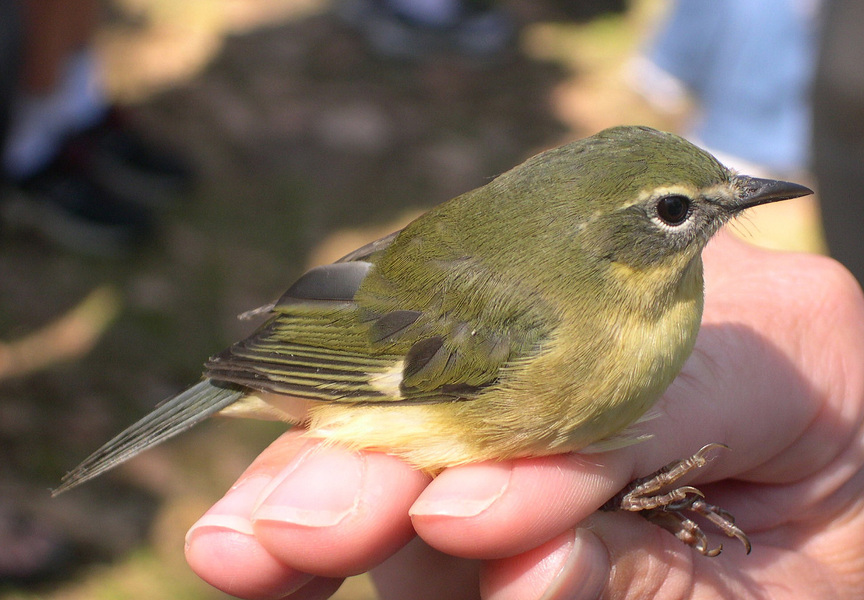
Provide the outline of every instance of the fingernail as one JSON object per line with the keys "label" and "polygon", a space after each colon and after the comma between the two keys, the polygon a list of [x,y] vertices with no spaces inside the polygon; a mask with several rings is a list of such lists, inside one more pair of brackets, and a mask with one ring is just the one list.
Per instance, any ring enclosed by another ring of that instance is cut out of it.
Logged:
{"label": "fingernail", "polygon": [[187,532],[185,541],[187,546],[194,535],[201,530],[207,528],[213,528],[237,532],[247,535],[253,535],[252,523],[247,517],[239,516],[251,514],[251,510],[260,495],[272,481],[271,477],[262,475],[255,475],[242,480],[229,490],[226,495],[211,507]]}
{"label": "fingernail", "polygon": [[262,491],[262,498],[252,515],[252,522],[270,521],[310,527],[328,527],[336,525],[357,510],[358,500],[364,477],[366,463],[360,453],[348,453],[343,449],[334,449],[318,446],[299,456]]}
{"label": "fingernail", "polygon": [[487,509],[505,493],[509,486],[512,470],[509,462],[502,462],[479,465],[468,465],[450,469],[441,474],[421,495],[408,511],[410,516],[431,516],[470,517],[477,516]]}
{"label": "fingernail", "polygon": [[559,599],[576,600],[595,600],[601,596],[608,578],[609,570],[608,555],[603,545],[595,534],[585,529],[579,528],[574,531],[572,536],[556,550],[547,556],[546,563],[550,564],[557,559],[559,563],[556,573],[540,600],[555,600]]}

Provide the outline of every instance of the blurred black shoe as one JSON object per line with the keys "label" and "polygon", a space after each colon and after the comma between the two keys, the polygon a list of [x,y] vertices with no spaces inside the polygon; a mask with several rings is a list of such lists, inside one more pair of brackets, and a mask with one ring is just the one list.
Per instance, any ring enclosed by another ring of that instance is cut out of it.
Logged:
{"label": "blurred black shoe", "polygon": [[58,158],[44,169],[21,181],[6,183],[0,193],[0,220],[5,230],[34,234],[76,252],[103,257],[122,257],[145,241],[153,232],[154,222],[149,209],[113,193],[92,180],[84,171],[68,169]]}
{"label": "blurred black shoe", "polygon": [[110,109],[105,118],[95,125],[69,138],[63,145],[57,159],[62,166],[71,171],[82,171],[96,184],[120,197],[150,207],[163,206],[189,192],[193,183],[194,175],[192,166],[179,155],[140,136],[131,125],[125,111],[115,107]]}
{"label": "blurred black shoe", "polygon": [[434,25],[420,21],[395,9],[387,0],[343,0],[338,9],[340,17],[350,26],[362,33],[370,47],[378,54],[388,58],[412,60],[424,59],[441,53],[455,53],[471,58],[487,61],[495,58],[506,50],[513,42],[515,35],[515,26],[507,14],[495,8],[482,7],[471,3],[463,2],[458,17],[450,23]]}

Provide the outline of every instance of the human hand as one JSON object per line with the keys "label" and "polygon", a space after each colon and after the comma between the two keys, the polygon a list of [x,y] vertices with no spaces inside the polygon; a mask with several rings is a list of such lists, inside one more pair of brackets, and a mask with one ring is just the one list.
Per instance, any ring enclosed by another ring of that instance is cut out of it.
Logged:
{"label": "human hand", "polygon": [[[326,599],[346,576],[372,569],[382,598],[488,599],[635,597],[667,600],[698,597],[853,598],[864,588],[864,563],[859,546],[864,534],[864,304],[858,285],[839,265],[820,257],[765,252],[722,235],[703,253],[706,266],[706,308],[696,348],[677,379],[653,409],[657,417],[638,426],[654,436],[645,442],[603,454],[571,454],[449,468],[433,480],[389,455],[324,448],[298,431],[287,432],[259,456],[228,493],[189,531],[186,557],[194,570],[215,587],[244,598]],[[754,546],[748,557],[733,539],[719,558],[704,558],[663,530],[632,514],[595,512],[597,508],[631,480],[691,454],[708,442],[723,442],[732,448],[698,471],[693,481],[711,502],[731,512]]]}

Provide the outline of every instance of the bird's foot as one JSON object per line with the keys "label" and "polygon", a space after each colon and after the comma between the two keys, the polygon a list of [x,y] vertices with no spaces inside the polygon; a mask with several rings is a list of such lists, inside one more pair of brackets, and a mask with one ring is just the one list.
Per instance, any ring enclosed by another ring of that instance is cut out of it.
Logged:
{"label": "bird's foot", "polygon": [[723,546],[709,547],[707,537],[698,524],[686,516],[685,512],[701,515],[729,537],[738,539],[744,546],[748,555],[751,550],[751,544],[746,534],[734,524],[734,517],[722,508],[705,502],[703,492],[691,486],[670,487],[685,475],[707,464],[709,454],[716,448],[729,449],[724,444],[712,443],[706,445],[689,458],[672,462],[651,475],[634,480],[600,508],[606,511],[623,510],[637,512],[644,518],[668,531],[703,555],[713,557],[719,555]]}

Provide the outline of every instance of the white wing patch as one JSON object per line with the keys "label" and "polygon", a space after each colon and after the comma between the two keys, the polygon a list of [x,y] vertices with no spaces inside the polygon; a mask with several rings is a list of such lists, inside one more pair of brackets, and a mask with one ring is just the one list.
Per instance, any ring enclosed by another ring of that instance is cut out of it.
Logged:
{"label": "white wing patch", "polygon": [[370,375],[369,384],[375,390],[387,396],[395,398],[401,397],[401,384],[403,380],[404,360],[399,360],[389,368],[382,372]]}

